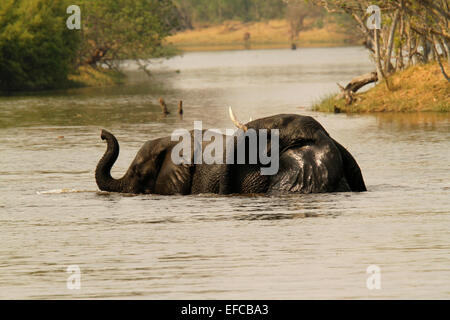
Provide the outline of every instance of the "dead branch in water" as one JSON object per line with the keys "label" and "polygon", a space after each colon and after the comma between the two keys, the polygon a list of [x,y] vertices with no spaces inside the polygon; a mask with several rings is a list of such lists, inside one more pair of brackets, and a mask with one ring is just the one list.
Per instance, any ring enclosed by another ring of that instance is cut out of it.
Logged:
{"label": "dead branch in water", "polygon": [[369,73],[357,77],[353,79],[344,87],[338,83],[338,85],[341,91],[341,94],[337,96],[337,99],[345,98],[348,105],[352,104],[354,100],[354,94],[360,89],[369,83],[373,83],[378,81],[378,75],[376,71]]}

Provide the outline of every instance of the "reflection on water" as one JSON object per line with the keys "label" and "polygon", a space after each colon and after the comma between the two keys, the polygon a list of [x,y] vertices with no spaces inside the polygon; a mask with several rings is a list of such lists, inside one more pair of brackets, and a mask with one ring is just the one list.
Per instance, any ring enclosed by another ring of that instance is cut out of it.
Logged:
{"label": "reflection on water", "polygon": [[[337,90],[336,82],[344,83],[353,77],[373,69],[364,48],[323,49],[269,50],[193,53],[155,65],[153,79],[130,70],[130,82],[125,86],[106,88],[90,88],[0,98],[0,233],[3,239],[0,254],[0,298],[231,298],[291,299],[304,298],[449,298],[450,273],[449,240],[450,176],[449,163],[450,119],[447,114],[386,114],[368,115],[320,114],[309,111],[308,106],[322,96]],[[194,120],[203,120],[203,127],[231,128],[226,109],[230,104],[241,120],[281,113],[299,113],[313,116],[324,125],[328,132],[349,149],[361,165],[369,192],[360,194],[342,193],[293,196],[228,196],[206,195],[192,196],[124,195],[97,191],[93,175],[95,167],[105,148],[98,134],[103,126],[116,134],[121,145],[121,153],[112,173],[116,178],[124,173],[144,141],[169,134],[176,128],[192,128]],[[369,291],[366,287],[366,268],[374,263],[382,269],[382,291]],[[82,273],[82,290],[74,291],[66,289],[68,265],[78,265]],[[160,96],[164,97],[172,113],[164,118],[157,103]],[[175,113],[178,100],[184,100],[185,113],[182,119]]]}
{"label": "reflection on water", "polygon": [[440,130],[448,131],[448,127],[441,124],[444,122],[448,122],[450,118],[450,114],[446,113],[424,112],[426,113],[380,113],[375,115],[379,124],[380,129],[392,129],[405,130],[416,129],[433,130],[431,131]]}

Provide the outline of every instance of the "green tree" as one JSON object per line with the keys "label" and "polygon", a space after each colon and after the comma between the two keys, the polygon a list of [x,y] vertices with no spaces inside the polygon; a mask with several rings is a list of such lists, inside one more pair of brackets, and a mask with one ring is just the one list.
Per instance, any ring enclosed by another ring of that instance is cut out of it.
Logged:
{"label": "green tree", "polygon": [[79,57],[79,65],[87,64],[95,66],[102,62],[114,68],[116,61],[124,59],[142,60],[157,57],[162,57],[171,53],[163,46],[163,39],[170,34],[172,30],[176,29],[179,17],[178,12],[171,0],[135,0],[131,2],[127,0],[104,0],[100,1],[82,0],[82,25],[83,41]]}
{"label": "green tree", "polygon": [[79,33],[68,29],[66,25],[67,16],[66,11],[69,1],[65,0],[1,0],[0,5],[0,91],[29,90],[53,88],[67,81],[67,76],[73,69],[73,64],[79,41]]}

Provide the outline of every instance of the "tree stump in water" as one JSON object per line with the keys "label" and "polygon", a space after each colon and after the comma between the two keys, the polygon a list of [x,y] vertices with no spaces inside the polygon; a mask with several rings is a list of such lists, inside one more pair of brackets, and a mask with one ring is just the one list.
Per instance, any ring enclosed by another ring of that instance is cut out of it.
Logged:
{"label": "tree stump in water", "polygon": [[178,113],[180,116],[183,115],[183,104],[182,100],[180,100],[178,106]]}
{"label": "tree stump in water", "polygon": [[170,114],[170,113],[167,108],[167,106],[163,98],[159,98],[160,108],[161,106],[162,112],[165,115]]}

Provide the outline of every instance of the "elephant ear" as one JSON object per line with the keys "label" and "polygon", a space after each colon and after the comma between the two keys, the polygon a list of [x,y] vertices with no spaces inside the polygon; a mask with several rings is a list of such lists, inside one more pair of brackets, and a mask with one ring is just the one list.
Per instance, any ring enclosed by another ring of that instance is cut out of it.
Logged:
{"label": "elephant ear", "polygon": [[[325,135],[329,137],[329,135],[322,125],[313,118],[308,116],[288,115],[277,115],[279,116],[270,117],[258,120],[248,124],[248,128],[255,126],[262,128],[280,128],[280,151],[299,146],[303,144],[316,144]],[[364,181],[360,168],[356,161],[353,157],[343,146],[333,139],[334,143],[340,152],[342,158],[345,177],[352,191],[361,192],[367,190]]]}
{"label": "elephant ear", "polygon": [[155,193],[155,183],[166,155],[167,149],[170,145],[169,144],[170,140],[166,138],[161,138],[159,139],[151,140],[144,143],[144,144],[136,155],[127,173],[127,177],[134,183],[141,188],[143,193]]}
{"label": "elephant ear", "polygon": [[192,178],[194,166],[192,164],[174,164],[172,160],[171,155],[173,147],[169,147],[166,152],[162,153],[164,156],[158,174],[155,185],[155,192],[159,194],[166,195],[180,194],[185,195],[191,193]]}
{"label": "elephant ear", "polygon": [[361,171],[359,166],[354,158],[346,148],[339,144],[336,140],[332,139],[334,143],[339,150],[341,154],[342,162],[343,160],[344,175],[351,190],[355,192],[360,192],[367,191]]}
{"label": "elephant ear", "polygon": [[[263,129],[267,131],[267,142],[265,154],[269,156],[272,154],[272,137],[275,133],[274,129],[278,130],[278,140],[279,142],[278,155],[280,155],[289,149],[314,144],[317,139],[322,137],[320,135],[328,135],[324,128],[316,121],[311,117],[288,114],[282,114],[252,121],[246,124],[247,132],[253,129],[257,131],[258,149],[259,149],[259,130]],[[266,192],[270,182],[268,177],[260,174],[260,168],[271,165],[262,165],[259,161],[254,165],[242,165],[236,164],[237,154],[240,144],[245,143],[246,159],[246,163],[248,163],[249,145],[246,139],[241,138],[244,133],[239,130],[234,141],[234,146],[227,145],[227,164],[224,174],[221,179],[219,192],[222,194],[238,193],[262,193]],[[231,155],[235,158],[230,159],[230,148],[235,152]],[[229,160],[234,160],[234,164],[230,164]],[[258,160],[260,150],[257,150]]]}
{"label": "elephant ear", "polygon": [[[190,162],[185,164],[175,164],[172,160],[172,152],[174,148],[179,142],[177,141],[171,141],[170,137],[168,138],[164,138],[154,150],[155,157],[156,179],[154,186],[154,193],[166,195],[181,194],[185,195],[191,193],[192,180],[194,168],[193,161],[194,153],[191,147],[190,151]],[[191,138],[191,146],[194,146],[194,138],[193,131],[190,132]]]}
{"label": "elephant ear", "polygon": [[[226,147],[225,165],[221,172],[219,194],[246,193],[266,193],[269,182],[268,177],[261,175],[261,167],[269,167],[271,163],[263,165],[260,161],[260,137],[256,129],[256,150],[251,150],[249,141],[252,140],[242,130],[238,130],[233,138],[228,143]],[[268,129],[267,139],[267,143],[265,147],[264,154],[270,157],[271,151],[271,133]],[[243,152],[240,150],[245,150],[245,164],[238,164],[238,152]],[[251,153],[256,154],[256,163],[248,161],[252,158]]]}

